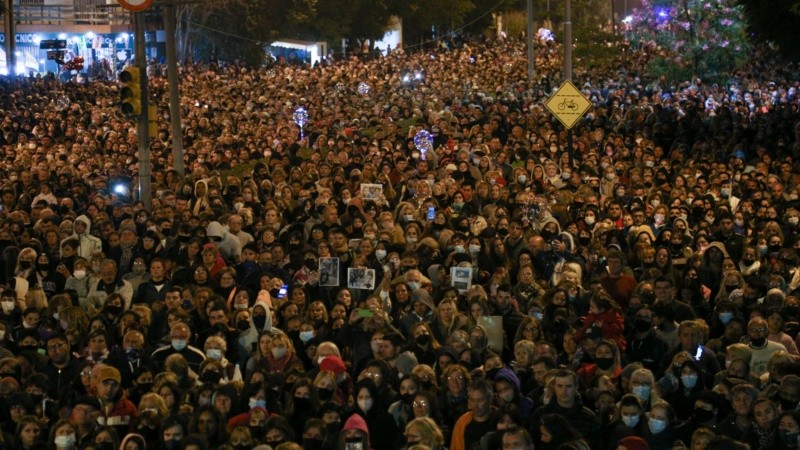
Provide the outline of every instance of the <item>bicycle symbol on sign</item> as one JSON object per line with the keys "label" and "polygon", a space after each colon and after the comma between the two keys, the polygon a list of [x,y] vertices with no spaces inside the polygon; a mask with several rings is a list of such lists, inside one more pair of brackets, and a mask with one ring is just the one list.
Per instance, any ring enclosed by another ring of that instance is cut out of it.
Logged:
{"label": "bicycle symbol on sign", "polygon": [[564,98],[562,102],[558,104],[558,109],[562,111],[566,109],[575,110],[579,109],[577,104],[574,100],[570,99]]}

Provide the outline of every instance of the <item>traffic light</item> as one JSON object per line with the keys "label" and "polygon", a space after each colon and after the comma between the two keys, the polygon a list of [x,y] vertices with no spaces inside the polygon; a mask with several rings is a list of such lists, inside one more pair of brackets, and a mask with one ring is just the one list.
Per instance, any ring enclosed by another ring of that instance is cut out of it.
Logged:
{"label": "traffic light", "polygon": [[121,91],[121,109],[123,113],[131,115],[138,115],[142,114],[141,99],[140,69],[135,66],[126,66],[119,76],[120,80],[123,84]]}

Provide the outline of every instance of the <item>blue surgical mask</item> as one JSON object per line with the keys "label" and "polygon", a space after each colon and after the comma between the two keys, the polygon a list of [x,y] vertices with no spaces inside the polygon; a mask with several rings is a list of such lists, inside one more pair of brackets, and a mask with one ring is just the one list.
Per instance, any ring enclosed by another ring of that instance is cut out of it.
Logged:
{"label": "blue surgical mask", "polygon": [[651,387],[646,385],[642,385],[638,386],[634,386],[632,389],[632,393],[642,401],[647,402],[650,398],[651,391]]}
{"label": "blue surgical mask", "polygon": [[633,428],[637,426],[640,420],[640,415],[630,416],[623,415],[621,418],[622,422],[627,426]]}
{"label": "blue surgical mask", "polygon": [[733,314],[732,312],[719,312],[718,317],[720,321],[723,325],[727,325],[732,319],[734,315]]}
{"label": "blue surgical mask", "polygon": [[648,422],[648,426],[652,434],[656,434],[660,433],[664,431],[666,427],[666,421],[658,419],[650,419]]}
{"label": "blue surgical mask", "polygon": [[683,375],[681,376],[681,380],[683,384],[686,388],[691,389],[695,387],[697,383],[698,377],[696,374],[690,374],[688,375]]}
{"label": "blue surgical mask", "polygon": [[314,331],[301,331],[300,333],[299,331],[299,336],[300,340],[304,343],[306,343],[312,339],[314,338]]}
{"label": "blue surgical mask", "polygon": [[187,347],[188,343],[186,340],[177,339],[173,339],[171,342],[173,348],[177,351],[181,351]]}

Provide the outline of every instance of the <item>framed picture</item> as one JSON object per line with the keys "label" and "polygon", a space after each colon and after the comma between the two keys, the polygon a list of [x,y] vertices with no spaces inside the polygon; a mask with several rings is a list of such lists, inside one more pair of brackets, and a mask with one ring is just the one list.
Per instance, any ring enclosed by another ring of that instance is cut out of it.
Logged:
{"label": "framed picture", "polygon": [[340,285],[339,276],[339,264],[340,262],[338,257],[321,257],[318,262],[319,284],[321,286],[331,286],[335,287]]}

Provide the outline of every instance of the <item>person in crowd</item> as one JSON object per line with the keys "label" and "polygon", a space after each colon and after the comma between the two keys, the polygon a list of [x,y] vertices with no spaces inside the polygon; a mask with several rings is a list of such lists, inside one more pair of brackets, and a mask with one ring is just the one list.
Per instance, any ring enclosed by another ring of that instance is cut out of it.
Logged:
{"label": "person in crowd", "polygon": [[[563,74],[562,44],[552,40],[534,48],[540,79],[525,83],[525,39],[473,39],[466,33],[432,53],[409,45],[378,57],[327,58],[315,67],[277,62],[251,69],[243,64],[188,63],[181,74],[183,155],[173,156],[168,115],[157,115],[149,161],[139,161],[134,118],[118,114],[118,86],[101,80],[60,82],[52,77],[4,78],[0,125],[0,355],[0,446],[11,448],[236,449],[256,446],[361,449],[425,445],[432,448],[674,448],[677,440],[693,448],[797,448],[799,305],[800,93],[790,64],[772,57],[768,48],[754,47],[747,65],[720,82],[655,76],[645,68],[658,51],[650,45],[619,44],[612,64],[576,67],[573,77],[590,104],[568,138],[545,105]],[[140,164],[150,164],[152,195],[116,189],[140,179]],[[166,84],[161,63],[149,61],[148,80],[158,94]],[[288,117],[301,104],[310,114],[302,129]],[[351,95],[357,79],[370,84],[370,94]],[[419,140],[428,131],[430,147]]]}

